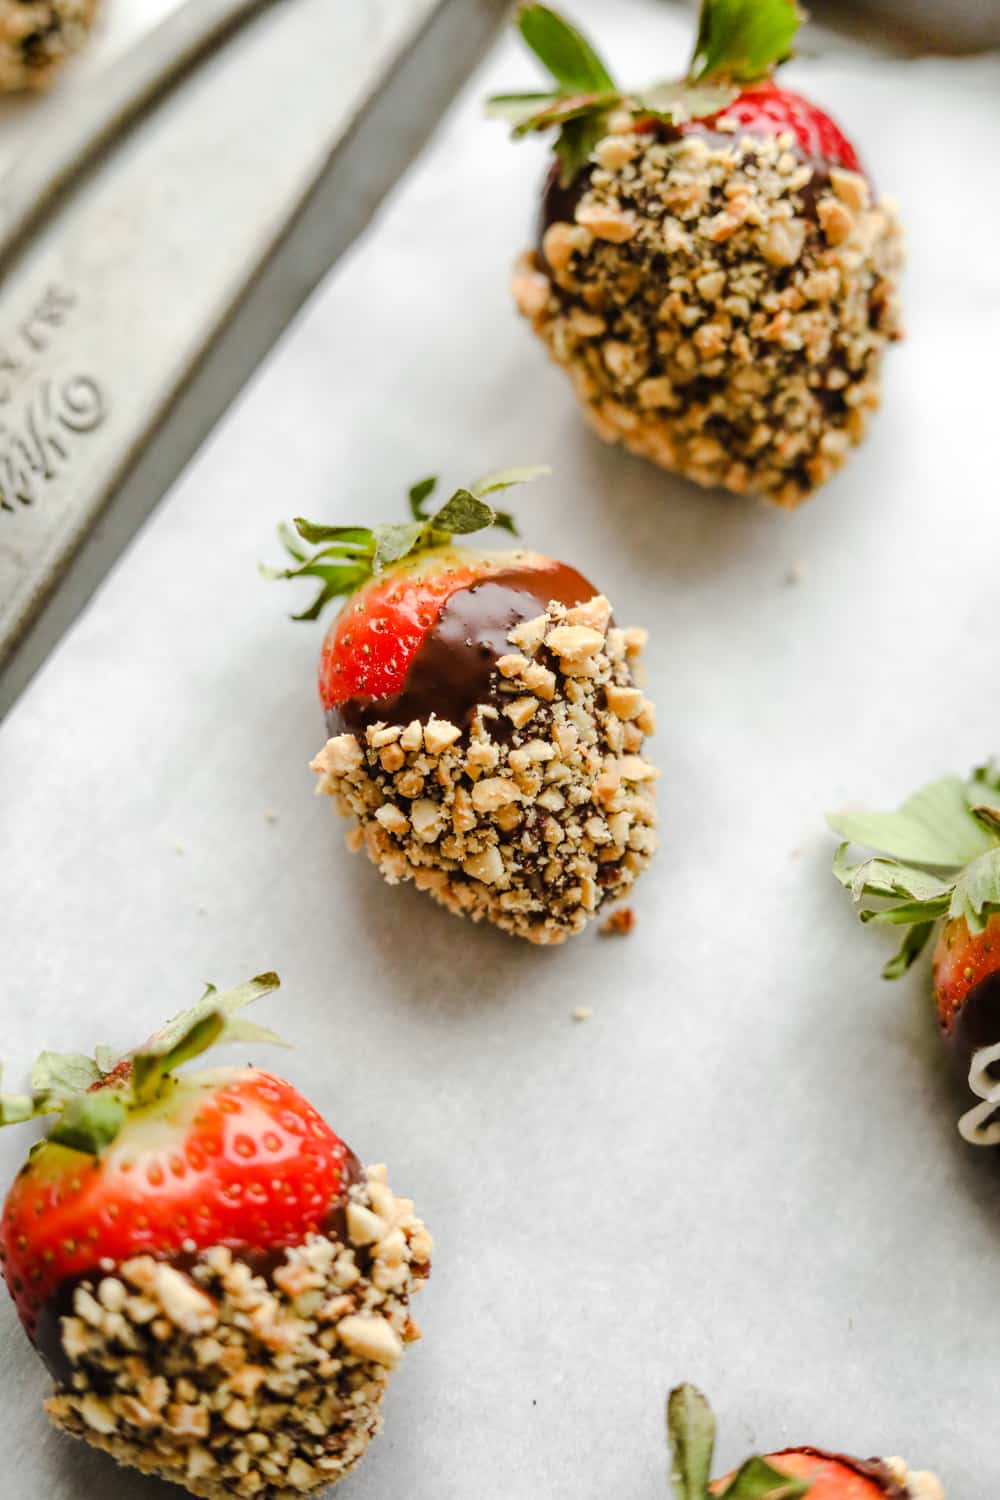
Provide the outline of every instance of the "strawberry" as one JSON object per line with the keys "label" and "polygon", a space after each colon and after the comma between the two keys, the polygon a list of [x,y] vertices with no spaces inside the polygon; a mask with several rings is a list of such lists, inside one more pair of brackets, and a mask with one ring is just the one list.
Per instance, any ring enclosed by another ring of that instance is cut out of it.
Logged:
{"label": "strawberry", "polygon": [[516,16],[521,35],[548,71],[555,86],[550,92],[496,95],[488,101],[488,112],[512,124],[515,138],[536,131],[558,130],[555,149],[563,189],[591,168],[593,147],[613,128],[659,133],[669,140],[685,134],[711,132],[723,121],[733,123],[740,133],[774,136],[790,133],[804,156],[826,165],[861,172],[856,151],[833,120],[813,102],[774,83],[773,70],[789,57],[801,17],[794,0],[703,0],[697,40],[687,74],[681,80],[657,83],[643,90],[622,91],[593,47],[566,19],[547,7],[523,1]]}
{"label": "strawberry", "polygon": [[795,507],[832,476],[864,436],[869,415],[878,408],[878,378],[884,350],[901,335],[897,294],[903,242],[892,203],[877,200],[854,147],[828,113],[775,81],[775,69],[790,56],[801,17],[794,0],[702,0],[698,38],[685,76],[638,90],[621,88],[587,39],[548,6],[522,2],[516,16],[521,35],[551,77],[546,91],[494,96],[487,109],[510,124],[516,139],[532,132],[554,133],[554,160],[543,190],[537,245],[518,257],[513,280],[515,302],[556,363],[565,370],[596,434],[693,481]]}
{"label": "strawberry", "polygon": [[[367,1275],[367,1262],[353,1246],[387,1235],[396,1216],[403,1232],[393,1255],[401,1297],[394,1303],[396,1324],[351,1297],[337,1310],[347,1350],[388,1369],[408,1336],[405,1288],[418,1286],[427,1266],[410,1278],[409,1262],[427,1261],[420,1222],[391,1210],[384,1229],[367,1233],[373,1197],[399,1206],[381,1180],[367,1184],[354,1154],[289,1082],[251,1066],[178,1074],[177,1069],[217,1042],[279,1040],[239,1014],[248,1003],[278,987],[277,976],[267,973],[230,992],[209,988],[201,1002],[122,1060],[43,1053],[34,1067],[30,1094],[0,1096],[0,1123],[54,1114],[47,1137],[34,1149],[9,1190],[0,1224],[0,1260],[23,1325],[61,1387],[48,1408],[56,1423],[109,1449],[121,1460],[159,1471],[148,1447],[165,1453],[182,1422],[165,1403],[168,1383],[196,1370],[202,1386],[222,1386],[257,1351],[239,1329],[246,1292],[288,1318],[301,1287],[323,1287],[336,1256],[351,1252],[353,1287]],[[161,1382],[164,1429],[149,1443],[154,1416],[136,1413],[148,1381]],[[219,1341],[220,1370],[214,1374],[189,1343],[191,1335],[210,1333]],[[334,1383],[318,1380],[313,1393],[334,1413]],[[326,1451],[296,1431],[303,1464]],[[208,1405],[188,1419],[207,1438],[213,1422]],[[232,1431],[222,1423],[217,1468],[239,1457],[222,1451]],[[95,1426],[86,1413],[107,1397],[106,1421]],[[346,1405],[336,1413],[335,1426],[351,1429],[356,1421]],[[145,1330],[159,1305],[161,1315],[150,1343]],[[378,1423],[367,1409],[364,1441]],[[319,1469],[316,1488],[335,1473]],[[262,1391],[257,1404],[262,1419],[268,1397]],[[177,1477],[172,1464],[164,1462],[165,1477]],[[367,1224],[359,1238],[354,1215]],[[349,1404],[353,1380],[342,1391]],[[261,1323],[258,1342],[269,1342]]]}
{"label": "strawberry", "polygon": [[[322,648],[319,678],[320,697],[331,727],[343,723],[349,707],[378,714],[379,704],[400,694],[415,659],[451,599],[500,575],[520,574],[526,594],[575,604],[597,592],[579,574],[556,561],[528,551],[489,551],[454,545],[453,540],[493,526],[517,533],[511,514],[494,510],[483,497],[548,473],[543,467],[502,470],[456,492],[431,516],[425,504],[437,485],[434,479],[423,480],[410,489],[411,523],[386,525],[375,529],[325,526],[296,519],[297,536],[320,549],[308,558],[290,533],[282,531],[282,540],[297,566],[286,570],[265,570],[270,577],[320,577],[324,585],[311,606],[295,619],[315,619],[329,601],[344,594],[349,597],[326,634]],[[447,708],[443,698],[428,702],[426,713]],[[434,683],[427,686],[433,700]]]}
{"label": "strawberry", "polygon": [[[837,853],[834,872],[860,905],[861,920],[901,927],[906,931],[900,950],[883,968],[883,977],[894,979],[906,972],[936,933],[933,967],[934,996],[941,1033],[963,1071],[970,1071],[970,1083],[983,1101],[960,1121],[961,1133],[975,1145],[1000,1144],[1000,1128],[994,1119],[1000,1095],[995,1076],[1000,1058],[1000,764],[992,762],[977,768],[968,779],[947,775],[922,788],[894,812],[844,812],[828,818],[832,828],[846,840]],[[875,856],[855,864],[847,856],[851,842],[875,850]]]}
{"label": "strawberry", "polygon": [[484,497],[548,471],[511,468],[458,491],[431,515],[425,507],[436,481],[427,479],[410,490],[412,522],[369,529],[295,522],[299,538],[317,549],[309,554],[288,530],[282,534],[295,566],[270,576],[320,579],[321,590],[299,619],[313,619],[334,597],[349,596],[324,638],[318,683],[330,738],[311,765],[339,811],[356,819],[348,844],[367,852],[390,884],[410,879],[452,911],[546,944],[581,930],[602,904],[624,894],[654,849],[653,768],[638,755],[654,713],[633,682],[631,664],[641,645],[641,634],[612,627],[610,603],[576,569],[531,551],[486,551],[453,541],[493,525],[515,530],[511,516],[494,510]]}
{"label": "strawberry", "polygon": [[830,116],[806,98],[781,87],[770,79],[756,84],[740,93],[722,111],[700,120],[683,122],[677,127],[682,134],[711,129],[722,116],[738,125],[741,131],[765,135],[792,134],[806,157],[856,172],[862,171],[857,152]]}
{"label": "strawberry", "polygon": [[710,1500],[710,1496],[733,1500],[798,1500],[805,1495],[811,1500],[944,1500],[937,1478],[927,1473],[911,1474],[900,1461],[863,1461],[809,1447],[790,1448],[748,1459],[739,1470],[711,1483],[709,1478],[715,1441],[715,1420],[703,1395],[689,1384],[674,1389],[668,1401],[668,1429],[673,1449],[673,1486],[676,1500]]}

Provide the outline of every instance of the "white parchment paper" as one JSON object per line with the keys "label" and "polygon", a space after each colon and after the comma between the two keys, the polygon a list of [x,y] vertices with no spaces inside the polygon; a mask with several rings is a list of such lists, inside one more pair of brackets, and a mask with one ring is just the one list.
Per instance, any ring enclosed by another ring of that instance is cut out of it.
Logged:
{"label": "white parchment paper", "polygon": [[[789,75],[850,125],[879,183],[898,192],[909,231],[908,342],[890,357],[884,410],[864,451],[811,505],[791,516],[691,487],[597,443],[509,302],[508,267],[528,235],[545,148],[512,146],[479,112],[489,89],[533,85],[531,61],[505,39],[364,241],[340,266],[146,528],[4,725],[0,740],[4,1053],[17,1072],[40,1047],[129,1043],[196,996],[204,978],[227,984],[274,965],[286,987],[262,1016],[300,1044],[276,1059],[366,1160],[388,1160],[396,1189],[412,1194],[439,1241],[433,1279],[416,1312],[426,1331],[392,1386],[385,1435],[343,1491],[360,1500],[587,1500],[666,1493],[662,1401],[670,1383],[691,1377],[711,1394],[722,1424],[719,1471],[754,1447],[805,1441],[858,1453],[899,1452],[947,1478],[949,1500],[980,1500],[1000,1489],[996,1431],[1000,1174],[959,1142],[954,1123],[965,1101],[938,1049],[924,970],[893,988],[877,978],[890,941],[860,929],[832,877],[823,809],[853,798],[892,803],[932,773],[966,768],[996,748],[997,553],[996,348],[1000,330],[998,61],[796,65]],[[650,626],[649,687],[659,706],[663,851],[638,890],[636,932],[543,952],[459,922],[344,852],[340,822],[314,797],[306,763],[324,737],[313,681],[320,629],[288,622],[294,591],[256,577],[280,517],[396,518],[408,483],[438,469],[454,484],[501,464],[547,460],[556,476],[516,497],[526,536],[599,580],[624,622]],[[0,1305],[0,1448],[16,1494],[36,1500],[139,1499],[169,1493],[48,1431],[40,1407],[46,1384],[8,1305]],[[681,21],[652,0],[576,1],[623,75],[642,79],[676,70],[688,44]],[[25,1130],[0,1142],[5,1179],[27,1149]]]}

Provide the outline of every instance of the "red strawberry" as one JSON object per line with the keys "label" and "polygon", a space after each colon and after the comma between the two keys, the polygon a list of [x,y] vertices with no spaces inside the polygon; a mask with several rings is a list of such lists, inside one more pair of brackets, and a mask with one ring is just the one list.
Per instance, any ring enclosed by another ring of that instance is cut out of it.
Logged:
{"label": "red strawberry", "polygon": [[[597,592],[571,569],[536,553],[523,551],[481,552],[441,545],[414,558],[391,566],[353,594],[329,629],[323,643],[319,680],[321,701],[326,710],[334,710],[352,699],[384,699],[401,692],[416,654],[453,596],[488,580],[515,572],[536,577],[538,594],[575,604]],[[437,708],[442,717],[443,702]]]}
{"label": "red strawberry", "polygon": [[[888,1468],[878,1461],[864,1462],[810,1448],[799,1448],[766,1455],[763,1460],[778,1474],[808,1482],[808,1500],[906,1500],[908,1491],[897,1482]],[[712,1493],[719,1496],[726,1495],[726,1485],[731,1484],[735,1476],[731,1475],[712,1486]]]}
{"label": "red strawberry", "polygon": [[[939,1019],[944,1032],[951,1034],[965,1006],[971,991],[1000,970],[1000,916],[992,915],[980,932],[972,933],[965,918],[959,917],[943,922],[937,939],[933,962],[934,987]],[[1000,1038],[1000,1017],[996,1035]]]}
{"label": "red strawberry", "polygon": [[[21,1170],[8,1194],[0,1227],[0,1250],[5,1276],[26,1330],[34,1338],[40,1311],[63,1282],[108,1260],[117,1265],[143,1252],[161,1258],[217,1245],[263,1250],[300,1243],[320,1227],[358,1173],[356,1159],[315,1110],[288,1082],[253,1068],[229,1068],[173,1077],[173,1067],[217,1039],[273,1039],[272,1034],[230,1018],[251,1000],[277,986],[276,976],[265,975],[226,995],[210,991],[203,1002],[140,1051],[105,1074],[84,1059],[44,1054],[35,1071],[33,1096],[3,1100],[3,1120],[58,1110],[60,1120]],[[91,1075],[85,1092],[75,1091]]]}
{"label": "red strawberry", "polygon": [[668,1401],[668,1428],[674,1451],[674,1487],[677,1500],[704,1500],[738,1494],[741,1500],[795,1500],[807,1495],[810,1500],[944,1500],[937,1478],[927,1473],[910,1475],[901,1461],[863,1461],[806,1446],[782,1450],[747,1460],[738,1470],[714,1482],[708,1482],[715,1439],[715,1421],[704,1397],[693,1386],[685,1385],[673,1390]]}
{"label": "red strawberry", "polygon": [[[426,513],[425,504],[437,481],[425,480],[410,491],[413,523],[371,529],[319,526],[300,520],[295,523],[300,536],[320,549],[308,558],[286,533],[285,542],[297,565],[276,575],[285,578],[320,577],[324,584],[312,607],[298,618],[313,619],[329,600],[346,593],[349,597],[326,634],[321,654],[319,687],[331,734],[391,715],[393,722],[438,717],[462,723],[472,707],[485,696],[496,659],[510,651],[505,632],[519,620],[537,616],[553,598],[570,605],[590,599],[597,591],[578,572],[556,561],[526,550],[488,551],[453,544],[452,538],[495,526],[514,531],[513,518],[487,504],[483,496],[549,472],[539,468],[503,470],[455,493],[433,516]],[[451,620],[441,623],[445,608],[460,595],[467,595]]]}
{"label": "red strawberry", "polygon": [[747,133],[774,135],[791,132],[805,156],[857,172],[863,171],[856,151],[830,116],[803,96],[780,87],[771,80],[765,80],[744,91],[715,115],[682,124],[678,127],[683,134],[712,128],[721,117],[734,121]]}
{"label": "red strawberry", "polygon": [[258,1069],[227,1067],[176,1076],[174,1071],[217,1041],[278,1040],[238,1015],[246,1004],[279,984],[269,973],[223,995],[211,988],[200,1003],[119,1063],[44,1052],[34,1068],[30,1095],[0,1095],[0,1124],[48,1113],[58,1118],[12,1184],[0,1223],[0,1255],[21,1319],[57,1384],[45,1408],[55,1426],[142,1470],[187,1486],[193,1494],[310,1493],[334,1483],[359,1460],[380,1424],[379,1407],[390,1372],[419,1331],[409,1315],[409,1300],[428,1275],[431,1241],[408,1200],[394,1198],[383,1166],[363,1170],[352,1153],[290,1083]]}
{"label": "red strawberry", "polygon": [[[941,1029],[963,1071],[972,1064],[976,1090],[989,1099],[984,1079],[994,1078],[996,1057],[983,1055],[1000,1046],[1000,767],[992,762],[977,769],[968,781],[956,776],[943,777],[920,790],[896,812],[844,813],[830,818],[831,827],[849,841],[877,850],[877,856],[857,865],[848,862],[846,842],[838,852],[834,872],[859,902],[874,896],[878,903],[862,905],[861,919],[905,928],[902,948],[883,970],[885,978],[897,978],[911,966],[939,926],[933,965],[935,1001]],[[965,1117],[961,1133],[981,1144],[997,1144],[1000,1134],[986,1103]]]}

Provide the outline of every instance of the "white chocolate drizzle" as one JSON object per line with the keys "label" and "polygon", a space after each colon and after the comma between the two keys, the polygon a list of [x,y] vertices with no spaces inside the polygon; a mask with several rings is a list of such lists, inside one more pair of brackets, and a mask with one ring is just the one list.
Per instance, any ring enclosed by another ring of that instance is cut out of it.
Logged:
{"label": "white chocolate drizzle", "polygon": [[958,1122],[959,1131],[963,1139],[970,1144],[979,1147],[992,1147],[1000,1144],[1000,1079],[990,1075],[990,1067],[1000,1061],[1000,1042],[990,1046],[979,1048],[974,1054],[969,1076],[969,1087],[983,1101],[968,1111]]}

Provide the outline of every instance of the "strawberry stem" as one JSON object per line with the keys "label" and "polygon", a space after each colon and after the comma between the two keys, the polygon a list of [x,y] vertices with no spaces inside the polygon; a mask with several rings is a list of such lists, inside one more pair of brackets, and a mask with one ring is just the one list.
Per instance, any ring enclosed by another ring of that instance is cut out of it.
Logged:
{"label": "strawberry stem", "polygon": [[642,90],[622,91],[588,40],[562,15],[543,5],[521,4],[515,20],[522,37],[554,81],[550,92],[496,94],[486,101],[487,114],[508,121],[515,139],[534,132],[558,131],[554,149],[559,162],[561,184],[567,187],[588,163],[595,145],[607,133],[612,113],[623,110],[640,119],[656,119],[675,125],[720,114],[745,85],[771,77],[774,69],[790,57],[802,14],[794,0],[702,0],[697,39],[687,75],[683,79],[662,81]]}
{"label": "strawberry stem", "polygon": [[33,1068],[30,1094],[0,1094],[0,1125],[21,1123],[44,1114],[57,1116],[49,1130],[47,1139],[96,1156],[117,1137],[130,1108],[143,1106],[155,1098],[165,1079],[177,1068],[219,1042],[248,1042],[284,1045],[276,1034],[243,1018],[241,1012],[255,1000],[279,987],[278,975],[267,972],[240,986],[222,993],[210,984],[197,1004],[171,1021],[143,1046],[117,1060],[106,1048],[98,1048],[98,1060],[75,1054],[41,1053]]}
{"label": "strawberry stem", "polygon": [[318,578],[322,585],[310,606],[292,619],[313,620],[319,616],[328,602],[352,594],[368,580],[406,558],[434,547],[447,545],[454,536],[465,536],[496,526],[517,536],[517,527],[512,515],[487,503],[485,496],[550,474],[547,466],[514,467],[488,474],[470,486],[457,489],[436,512],[428,513],[426,503],[437,487],[437,478],[425,478],[412,486],[407,495],[413,521],[368,528],[326,525],[296,518],[293,524],[298,537],[317,549],[312,554],[302,551],[288,527],[279,527],[279,539],[297,566],[285,569],[260,568],[262,575],[270,579]]}

